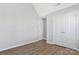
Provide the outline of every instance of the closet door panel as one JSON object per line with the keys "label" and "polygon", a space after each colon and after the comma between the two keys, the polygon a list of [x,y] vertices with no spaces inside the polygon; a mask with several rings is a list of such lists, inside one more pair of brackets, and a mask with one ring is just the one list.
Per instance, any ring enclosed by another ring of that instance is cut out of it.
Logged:
{"label": "closet door panel", "polygon": [[77,11],[77,14],[75,16],[77,20],[76,21],[76,43],[75,46],[76,44],[78,51],[79,49],[79,11]]}
{"label": "closet door panel", "polygon": [[75,46],[76,42],[76,35],[75,37],[76,31],[75,33],[76,26],[75,28],[76,22],[76,17],[75,19],[76,12],[69,12],[71,13],[66,13],[65,16],[64,21],[65,19],[65,25],[64,23],[65,28],[65,32],[64,37],[63,45],[70,48],[77,48],[76,44]]}
{"label": "closet door panel", "polygon": [[64,38],[64,34],[63,36],[64,32],[64,24],[63,26],[64,22],[63,24],[63,18],[60,17],[63,15],[59,15],[57,16],[53,16],[53,42],[56,44],[63,45],[63,42],[62,42]]}
{"label": "closet door panel", "polygon": [[53,24],[52,15],[49,17],[47,17],[47,41],[49,42],[53,42]]}

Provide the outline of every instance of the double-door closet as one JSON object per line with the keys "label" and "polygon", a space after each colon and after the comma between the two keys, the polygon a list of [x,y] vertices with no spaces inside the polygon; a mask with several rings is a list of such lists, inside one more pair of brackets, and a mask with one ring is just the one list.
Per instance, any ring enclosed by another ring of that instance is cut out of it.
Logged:
{"label": "double-door closet", "polygon": [[74,11],[65,12],[64,10],[64,12],[60,12],[57,14],[52,14],[47,17],[47,42],[51,44],[55,44],[66,47],[74,49],[79,50],[79,36],[78,38],[79,34],[79,11],[78,10],[74,10]]}

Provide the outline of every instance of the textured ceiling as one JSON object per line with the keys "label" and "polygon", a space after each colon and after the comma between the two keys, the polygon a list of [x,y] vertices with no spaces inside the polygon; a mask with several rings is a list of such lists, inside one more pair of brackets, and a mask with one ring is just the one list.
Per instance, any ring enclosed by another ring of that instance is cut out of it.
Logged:
{"label": "textured ceiling", "polygon": [[36,11],[40,17],[44,17],[49,14],[53,12],[55,12],[61,9],[63,9],[71,6],[76,4],[78,3],[34,3],[31,5],[33,5]]}

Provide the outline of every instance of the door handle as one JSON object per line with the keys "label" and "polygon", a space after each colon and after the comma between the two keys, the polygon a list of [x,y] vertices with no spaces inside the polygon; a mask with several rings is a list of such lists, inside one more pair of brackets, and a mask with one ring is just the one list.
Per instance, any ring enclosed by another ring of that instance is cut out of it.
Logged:
{"label": "door handle", "polygon": [[66,33],[64,32],[59,32],[62,33]]}

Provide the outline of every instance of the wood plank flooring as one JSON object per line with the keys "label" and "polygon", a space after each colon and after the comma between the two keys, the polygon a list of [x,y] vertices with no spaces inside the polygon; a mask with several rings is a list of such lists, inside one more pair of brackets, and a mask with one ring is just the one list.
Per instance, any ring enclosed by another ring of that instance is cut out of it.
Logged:
{"label": "wood plank flooring", "polygon": [[0,51],[0,55],[79,55],[79,52],[75,50],[67,48],[60,46],[51,44],[47,44],[45,40],[42,40],[40,41],[26,45],[15,48],[11,49],[1,52]]}

